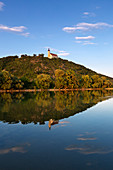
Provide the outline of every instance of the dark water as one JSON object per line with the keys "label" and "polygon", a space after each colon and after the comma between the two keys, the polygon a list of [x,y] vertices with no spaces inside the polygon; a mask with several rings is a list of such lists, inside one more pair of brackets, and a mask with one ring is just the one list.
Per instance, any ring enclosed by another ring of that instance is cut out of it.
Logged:
{"label": "dark water", "polygon": [[33,169],[44,170],[64,170],[72,169],[73,170],[78,169],[82,170],[87,169],[97,169],[106,170],[113,169],[113,97],[113,91],[85,91],[83,92],[74,92],[62,93],[58,92],[54,93],[44,92],[34,94],[32,93],[25,93],[21,94],[17,93],[13,94],[0,94],[0,170],[5,170],[9,169],[13,170],[29,170]]}

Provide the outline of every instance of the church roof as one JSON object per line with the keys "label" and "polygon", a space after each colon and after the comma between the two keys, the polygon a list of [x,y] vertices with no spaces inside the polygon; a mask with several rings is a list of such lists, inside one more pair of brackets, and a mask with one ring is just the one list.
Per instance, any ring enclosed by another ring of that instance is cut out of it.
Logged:
{"label": "church roof", "polygon": [[59,56],[57,54],[49,53],[53,56]]}

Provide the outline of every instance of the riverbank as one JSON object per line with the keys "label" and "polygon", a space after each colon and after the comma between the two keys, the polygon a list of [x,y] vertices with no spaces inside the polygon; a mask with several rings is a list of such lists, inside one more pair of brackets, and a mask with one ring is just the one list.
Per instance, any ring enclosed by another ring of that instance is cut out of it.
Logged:
{"label": "riverbank", "polygon": [[8,93],[21,92],[34,92],[47,91],[79,91],[92,90],[113,90],[113,88],[103,88],[105,89],[101,88],[82,88],[78,89],[23,89],[19,90],[21,89],[14,90],[10,89],[12,90],[0,90],[0,93]]}

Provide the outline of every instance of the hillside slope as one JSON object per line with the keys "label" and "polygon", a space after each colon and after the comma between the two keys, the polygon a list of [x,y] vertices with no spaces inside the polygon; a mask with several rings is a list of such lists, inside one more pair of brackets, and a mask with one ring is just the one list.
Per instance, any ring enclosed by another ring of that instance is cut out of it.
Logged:
{"label": "hillside slope", "polygon": [[[0,58],[0,73],[2,70],[6,70],[8,71],[12,74],[19,78],[25,77],[28,78],[29,81],[33,81],[35,77],[36,79],[37,74],[40,74],[45,73],[43,74],[48,74],[53,78],[55,78],[55,70],[57,69],[61,69],[65,71],[70,69],[74,71],[76,75],[77,78],[79,78],[83,75],[87,75],[91,76],[97,74],[100,76],[104,76],[100,74],[99,74],[94,71],[83,66],[78,64],[76,64],[70,61],[61,59],[62,58],[54,59],[49,59],[46,57],[24,56],[26,57],[17,58],[19,57],[17,56],[10,56],[8,57]],[[113,82],[113,78],[106,76],[105,76],[107,79]]]}

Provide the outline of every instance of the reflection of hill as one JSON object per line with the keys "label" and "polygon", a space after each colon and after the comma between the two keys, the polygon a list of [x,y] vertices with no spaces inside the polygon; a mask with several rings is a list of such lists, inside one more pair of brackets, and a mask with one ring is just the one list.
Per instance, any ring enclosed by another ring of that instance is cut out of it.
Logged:
{"label": "reflection of hill", "polygon": [[38,121],[40,124],[44,124],[44,122],[50,120],[48,119],[53,119],[58,120],[64,118],[66,118],[75,114],[83,111],[93,106],[99,102],[107,99],[107,96],[109,96],[113,94],[113,92],[111,91],[83,91],[85,92],[79,91],[80,92],[76,91],[77,92],[72,92],[64,93],[56,92],[55,94],[51,92],[52,93],[46,92],[42,92],[35,94],[19,94],[12,95],[7,93],[3,94],[1,94],[0,99],[0,120],[4,122],[13,123],[18,123],[20,120],[22,124],[25,124],[33,122],[36,124]]}

